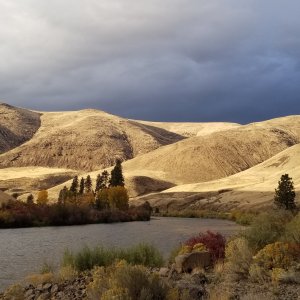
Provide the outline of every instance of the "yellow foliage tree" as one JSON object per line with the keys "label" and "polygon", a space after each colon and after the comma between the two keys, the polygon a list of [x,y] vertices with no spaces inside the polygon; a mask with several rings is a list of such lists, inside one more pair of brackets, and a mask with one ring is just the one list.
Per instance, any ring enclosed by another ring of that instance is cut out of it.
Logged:
{"label": "yellow foliage tree", "polygon": [[46,190],[42,190],[40,191],[39,192],[37,198],[37,204],[42,205],[44,205],[48,203],[48,191]]}
{"label": "yellow foliage tree", "polygon": [[117,187],[112,187],[108,189],[108,197],[110,208],[114,208],[122,210],[127,210],[129,206],[129,197],[126,188],[121,186],[115,186]]}

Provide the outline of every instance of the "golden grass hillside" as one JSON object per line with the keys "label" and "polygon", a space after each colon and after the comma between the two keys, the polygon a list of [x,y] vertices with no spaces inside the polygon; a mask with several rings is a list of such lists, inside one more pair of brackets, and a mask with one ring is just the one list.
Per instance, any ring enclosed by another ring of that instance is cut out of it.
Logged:
{"label": "golden grass hillside", "polygon": [[130,159],[138,155],[146,153],[164,145],[170,144],[183,139],[180,135],[158,128],[142,124],[115,116],[101,111],[88,109],[88,110],[69,112],[45,112],[41,113],[41,126],[32,139],[18,147],[10,151],[0,155],[0,168],[34,166],[55,167],[89,171],[100,169],[114,164],[116,157],[125,160]]}
{"label": "golden grass hillside", "polygon": [[32,138],[32,137],[38,129],[40,125],[40,114],[35,112],[30,111],[25,109],[17,108],[0,102],[0,154],[10,150],[18,146]]}
{"label": "golden grass hillside", "polygon": [[234,209],[258,209],[264,206],[269,206],[273,203],[274,191],[282,174],[288,174],[292,177],[297,196],[298,203],[300,204],[300,143],[283,151],[262,163],[244,171],[228,177],[212,181],[192,184],[180,185],[166,190],[161,193],[147,196],[136,200],[137,202],[148,200],[152,205],[165,208],[168,206],[174,209],[182,208],[189,209],[214,209],[227,211]]}
{"label": "golden grass hillside", "polygon": [[292,117],[281,118],[259,123],[255,123],[219,132],[215,132],[208,135],[189,138],[167,146],[162,147],[156,150],[128,161],[124,163],[125,174],[132,176],[146,176],[160,180],[164,180],[177,185],[182,184],[208,181],[229,176],[247,169],[256,165],[268,159],[291,146],[300,142],[300,116],[290,116]]}
{"label": "golden grass hillside", "polygon": [[25,193],[37,193],[38,190],[44,189],[48,189],[72,178],[79,172],[74,170],[69,169],[57,168],[33,167],[17,167],[15,168],[8,168],[0,169],[0,189],[5,190],[8,194],[17,193],[21,195]]}
{"label": "golden grass hillside", "polygon": [[138,120],[137,122],[148,125],[164,129],[168,131],[176,133],[186,137],[199,136],[207,135],[212,133],[226,130],[240,126],[241,125],[236,123],[214,122],[205,122],[201,123],[193,122],[160,122],[142,121]]}
{"label": "golden grass hillside", "polygon": [[[292,116],[259,123],[255,123],[230,129],[226,131],[218,132],[203,136],[189,138],[171,145],[165,146],[151,152],[127,161],[123,163],[123,167],[127,185],[131,197],[136,197],[143,194],[164,190],[171,186],[178,185],[203,182],[224,178],[250,168],[268,159],[300,141],[300,116]],[[48,194],[56,198],[63,184],[50,190]],[[99,171],[89,173],[94,181]],[[70,187],[71,181],[64,183]],[[166,198],[161,194],[156,194],[160,197]],[[186,193],[193,193],[192,190]]]}

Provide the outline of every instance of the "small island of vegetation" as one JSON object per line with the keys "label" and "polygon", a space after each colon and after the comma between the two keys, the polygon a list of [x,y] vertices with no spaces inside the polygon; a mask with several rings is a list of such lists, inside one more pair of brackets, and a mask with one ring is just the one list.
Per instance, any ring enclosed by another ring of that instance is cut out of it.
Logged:
{"label": "small island of vegetation", "polygon": [[45,226],[76,225],[117,222],[140,221],[150,220],[152,209],[148,202],[138,206],[129,206],[129,199],[127,191],[125,187],[122,171],[121,161],[117,160],[115,167],[112,170],[110,175],[106,170],[98,175],[96,180],[95,189],[93,189],[93,184],[90,176],[82,178],[79,183],[78,176],[75,176],[69,189],[65,186],[60,192],[58,197],[58,201],[54,203],[49,203],[47,190],[41,190],[38,194],[36,201],[32,195],[29,195],[26,202],[18,200],[12,200],[2,204],[0,211],[0,228],[13,228],[22,227]]}

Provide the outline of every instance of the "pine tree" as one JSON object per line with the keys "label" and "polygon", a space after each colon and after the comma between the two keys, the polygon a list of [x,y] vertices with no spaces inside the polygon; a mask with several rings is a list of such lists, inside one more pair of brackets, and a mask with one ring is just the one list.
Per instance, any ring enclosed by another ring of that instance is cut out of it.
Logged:
{"label": "pine tree", "polygon": [[109,174],[106,170],[104,171],[103,171],[101,175],[99,173],[96,180],[96,186],[95,191],[96,193],[103,189],[108,187],[109,183]]}
{"label": "pine tree", "polygon": [[107,170],[104,170],[101,175],[102,177],[103,184],[103,188],[108,188],[110,180],[109,178],[109,174]]}
{"label": "pine tree", "polygon": [[34,203],[34,198],[32,194],[30,194],[29,196],[28,194],[27,200],[27,204],[31,204],[30,205]]}
{"label": "pine tree", "polygon": [[58,203],[63,204],[64,204],[69,195],[68,196],[69,192],[66,186],[63,186],[65,187],[61,190],[60,190],[58,199]]}
{"label": "pine tree", "polygon": [[85,193],[91,193],[92,191],[92,181],[90,175],[88,175],[85,181],[85,185],[84,183],[85,189]]}
{"label": "pine tree", "polygon": [[287,210],[292,210],[296,208],[295,199],[296,194],[295,193],[292,178],[290,178],[288,174],[283,174],[285,175],[282,175],[280,180],[278,183],[278,187],[275,191],[274,202],[277,207],[286,209]]}
{"label": "pine tree", "polygon": [[110,184],[109,185],[110,187],[121,186],[123,187],[124,185],[124,179],[123,175],[122,170],[121,160],[118,159],[115,166],[111,172]]}
{"label": "pine tree", "polygon": [[75,195],[78,193],[79,182],[78,181],[78,176],[75,176],[73,180],[70,188],[70,192],[74,193],[72,194]]}
{"label": "pine tree", "polygon": [[96,184],[95,191],[96,193],[102,189],[103,184],[103,180],[101,175],[99,174],[98,173],[96,180]]}
{"label": "pine tree", "polygon": [[79,189],[79,193],[81,196],[84,192],[85,185],[85,181],[84,178],[81,178],[80,183]]}

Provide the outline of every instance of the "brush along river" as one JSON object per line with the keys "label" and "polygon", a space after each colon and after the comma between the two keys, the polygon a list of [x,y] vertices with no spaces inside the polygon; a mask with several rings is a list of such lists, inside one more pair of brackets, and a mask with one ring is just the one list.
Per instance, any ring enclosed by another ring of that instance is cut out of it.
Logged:
{"label": "brush along river", "polygon": [[46,262],[57,266],[66,248],[76,251],[81,249],[84,245],[93,246],[97,245],[123,247],[131,246],[143,242],[153,244],[167,258],[172,249],[191,236],[208,230],[219,232],[227,237],[238,232],[242,227],[228,220],[187,218],[172,218],[158,217],[146,222],[136,222],[105,224],[99,224],[75,226],[50,227],[11,229],[0,229],[0,290],[34,272],[39,272],[42,264]]}

